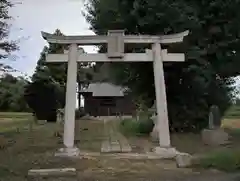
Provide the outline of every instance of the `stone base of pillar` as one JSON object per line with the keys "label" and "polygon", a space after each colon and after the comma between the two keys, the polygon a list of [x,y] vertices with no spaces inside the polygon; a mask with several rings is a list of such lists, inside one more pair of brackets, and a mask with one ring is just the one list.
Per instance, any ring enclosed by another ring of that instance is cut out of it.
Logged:
{"label": "stone base of pillar", "polygon": [[80,155],[80,151],[79,148],[75,147],[71,147],[73,148],[60,148],[55,154],[55,156],[64,157],[76,157]]}
{"label": "stone base of pillar", "polygon": [[175,158],[179,152],[179,150],[178,152],[175,148],[171,147],[167,148],[161,147],[157,147],[153,149],[153,153],[154,152],[160,156],[160,157],[164,159],[168,159]]}

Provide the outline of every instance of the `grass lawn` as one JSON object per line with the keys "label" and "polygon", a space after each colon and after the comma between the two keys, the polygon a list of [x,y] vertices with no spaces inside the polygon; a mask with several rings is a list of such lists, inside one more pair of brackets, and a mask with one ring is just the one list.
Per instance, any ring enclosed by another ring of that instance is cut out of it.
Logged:
{"label": "grass lawn", "polygon": [[[120,179],[127,180],[138,180],[145,177],[146,179],[150,177],[155,178],[171,176],[172,168],[177,174],[179,178],[187,171],[182,172],[176,169],[175,165],[167,163],[159,162],[159,160],[140,160],[118,159],[111,159],[105,156],[95,157],[90,156],[76,159],[69,159],[57,157],[54,156],[55,151],[62,146],[62,139],[55,136],[54,132],[60,128],[55,123],[50,123],[43,125],[32,125],[32,131],[30,131],[29,126],[30,121],[26,119],[25,121],[20,121],[16,119],[12,119],[8,122],[4,121],[0,121],[0,143],[4,144],[4,148],[0,149],[0,181],[23,181],[27,180],[26,176],[29,169],[48,168],[57,168],[72,167],[76,168],[79,174],[77,178],[85,180],[89,179],[102,180]],[[80,133],[77,135],[78,145],[81,151],[100,152],[101,143],[103,138],[103,121],[79,120],[79,126],[77,129]],[[163,169],[168,166],[168,170]]]}
{"label": "grass lawn", "polygon": [[[54,123],[48,123],[44,125],[37,125],[33,123],[33,119],[31,119],[31,114],[25,113],[0,113],[0,180],[20,180],[18,181],[26,180],[25,176],[26,176],[28,170],[32,168],[36,169],[39,168],[52,168],[75,167],[80,170],[84,169],[92,164],[95,165],[96,163],[89,160],[74,160],[55,157],[54,154],[58,148],[62,148],[62,139],[54,135],[55,131],[62,129],[60,126]],[[79,132],[78,143],[80,150],[95,151],[99,152],[101,147],[103,122],[81,120],[78,129]]]}
{"label": "grass lawn", "polygon": [[[230,138],[231,144],[223,146],[217,146],[213,147],[213,146],[204,145],[202,142],[201,136],[200,134],[188,133],[172,133],[171,136],[171,140],[172,146],[177,148],[179,151],[186,152],[192,154],[204,154],[210,151],[219,150],[230,150],[228,149],[240,150],[240,119],[224,119],[222,125],[223,128],[230,134]],[[144,135],[136,134],[132,134],[129,132],[125,132],[121,130],[122,126],[120,125],[119,127],[121,131],[128,139],[134,151],[138,152],[142,152],[151,151],[154,147],[159,146],[158,142],[153,143],[150,137],[150,136],[143,134]],[[134,125],[133,128],[129,127],[130,131],[132,131],[135,127]]]}
{"label": "grass lawn", "polygon": [[1,121],[11,119],[9,120],[13,120],[17,121],[15,120],[20,120],[28,118],[32,116],[32,113],[20,112],[0,112],[0,119]]}
{"label": "grass lawn", "polygon": [[[75,167],[79,173],[78,178],[82,180],[138,180],[143,179],[160,180],[188,178],[193,178],[188,180],[194,180],[196,176],[199,176],[199,172],[188,169],[177,169],[173,162],[158,160],[142,160],[120,159],[112,159],[102,155],[99,157],[91,157],[91,156],[74,159],[70,159],[55,157],[54,154],[58,148],[62,148],[62,138],[55,136],[54,132],[60,129],[58,124],[53,123],[49,123],[42,125],[38,125],[32,124],[32,130],[29,125],[34,122],[30,118],[29,114],[25,114],[25,119],[23,119],[24,116],[20,114],[14,113],[12,117],[10,113],[7,113],[7,118],[12,118],[6,121],[3,113],[0,113],[1,117],[0,122],[0,144],[3,143],[4,147],[0,149],[0,181],[23,181],[27,180],[26,176],[29,169],[46,168],[54,168]],[[104,138],[103,131],[103,121],[83,120],[79,120],[79,125],[77,129],[79,133],[76,140],[80,151],[99,152],[101,147],[101,143]],[[145,145],[150,144],[146,140],[146,138],[134,138],[136,143],[143,146],[142,140],[145,140]],[[202,171],[200,176],[205,175],[213,178],[215,177],[214,173],[206,171]],[[179,140],[178,143],[186,144],[183,140]],[[198,143],[194,142],[192,146],[196,146]]]}
{"label": "grass lawn", "polygon": [[229,119],[224,119],[222,123],[222,127],[226,128],[235,129],[240,129],[240,118],[236,119],[238,118],[231,118],[233,119],[227,118]]}
{"label": "grass lawn", "polygon": [[[188,133],[171,133],[171,143],[173,147],[177,148],[178,151],[189,153],[195,156],[204,156],[208,157],[202,162],[202,167],[207,168],[218,168],[225,171],[233,171],[240,170],[240,123],[240,119],[233,118],[235,119],[224,119],[222,124],[225,131],[229,133],[230,137],[229,138],[229,144],[225,145],[214,146],[206,145],[202,142],[201,134]],[[142,135],[128,134],[124,134],[128,139],[131,146],[134,151],[139,153],[148,152],[160,144],[157,142],[152,142],[151,138],[147,135]],[[223,162],[225,158],[226,162]],[[229,164],[223,164],[227,162]],[[120,128],[121,130],[121,125]]]}

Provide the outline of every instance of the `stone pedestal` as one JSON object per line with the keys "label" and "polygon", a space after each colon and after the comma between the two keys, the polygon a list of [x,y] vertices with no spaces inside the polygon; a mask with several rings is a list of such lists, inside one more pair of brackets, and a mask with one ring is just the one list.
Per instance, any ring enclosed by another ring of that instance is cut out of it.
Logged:
{"label": "stone pedestal", "polygon": [[227,144],[228,142],[229,137],[228,133],[226,133],[223,129],[219,128],[217,129],[204,129],[201,134],[203,143],[209,145],[220,145]]}
{"label": "stone pedestal", "polygon": [[77,147],[73,147],[71,148],[60,148],[55,154],[55,156],[64,157],[76,157],[80,155],[80,151]]}
{"label": "stone pedestal", "polygon": [[176,156],[176,161],[177,167],[181,168],[185,168],[191,166],[192,164],[192,156],[190,154],[186,153],[178,153]]}
{"label": "stone pedestal", "polygon": [[157,147],[155,148],[154,148],[153,152],[154,152],[159,155],[159,157],[163,158],[164,159],[168,159],[175,158],[179,152],[174,148],[173,147],[165,148],[161,147]]}

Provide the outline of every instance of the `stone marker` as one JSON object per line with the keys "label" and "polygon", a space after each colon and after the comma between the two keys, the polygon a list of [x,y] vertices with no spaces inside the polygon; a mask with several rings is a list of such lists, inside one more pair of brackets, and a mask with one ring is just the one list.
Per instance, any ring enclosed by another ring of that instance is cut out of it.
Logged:
{"label": "stone marker", "polygon": [[214,105],[210,107],[209,116],[209,129],[217,129],[221,127],[221,119],[220,112],[218,106]]}
{"label": "stone marker", "polygon": [[179,152],[180,151],[178,151],[174,148],[172,147],[168,148],[156,147],[153,149],[154,150],[152,151],[162,157],[158,157],[164,159],[172,159],[176,157]]}
{"label": "stone marker", "polygon": [[64,148],[60,148],[55,154],[55,156],[62,157],[67,157],[78,158],[78,157],[80,153],[80,152],[79,148],[75,147],[71,148],[66,147]]}
{"label": "stone marker", "polygon": [[57,112],[57,123],[59,123],[63,124],[64,122],[64,109],[60,108],[62,109],[58,109]]}
{"label": "stone marker", "polygon": [[176,157],[176,161],[177,167],[182,168],[190,167],[192,164],[192,156],[190,154],[186,153],[177,153]]}
{"label": "stone marker", "polygon": [[53,169],[32,169],[28,171],[28,176],[75,176],[76,174],[76,169],[74,168],[57,168]]}
{"label": "stone marker", "polygon": [[220,112],[218,106],[214,105],[210,107],[209,116],[209,122],[208,129],[204,129],[201,134],[203,143],[209,145],[220,145],[227,144],[228,142],[229,137],[228,133],[225,132],[221,127],[221,119]]}
{"label": "stone marker", "polygon": [[229,137],[228,133],[226,133],[223,129],[219,128],[219,129],[212,130],[208,129],[204,129],[202,132],[202,139],[204,144],[209,145],[214,145],[212,146],[221,145],[227,144],[229,143],[228,141]]}

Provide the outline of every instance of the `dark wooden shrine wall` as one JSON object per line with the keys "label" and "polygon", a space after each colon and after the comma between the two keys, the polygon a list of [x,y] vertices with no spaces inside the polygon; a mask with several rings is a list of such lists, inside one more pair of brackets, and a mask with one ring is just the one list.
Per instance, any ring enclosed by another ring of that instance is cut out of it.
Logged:
{"label": "dark wooden shrine wall", "polygon": [[121,114],[122,115],[134,115],[135,113],[135,106],[130,96],[118,97],[94,97],[93,98],[92,93],[85,93],[83,94],[84,98],[84,111],[92,116],[113,116]]}

